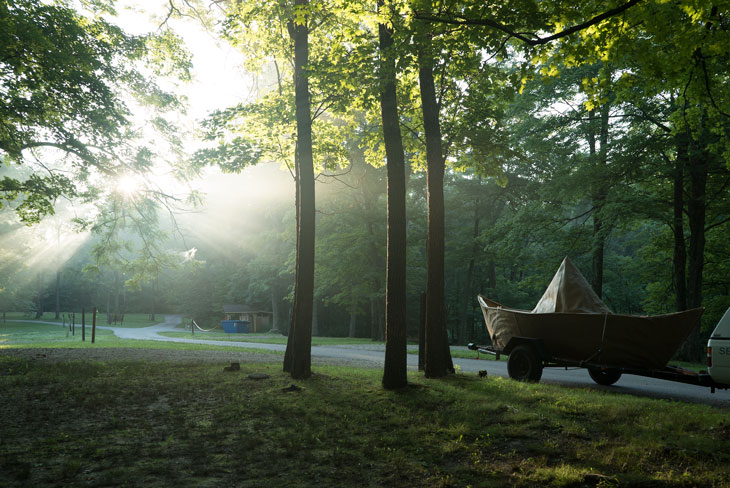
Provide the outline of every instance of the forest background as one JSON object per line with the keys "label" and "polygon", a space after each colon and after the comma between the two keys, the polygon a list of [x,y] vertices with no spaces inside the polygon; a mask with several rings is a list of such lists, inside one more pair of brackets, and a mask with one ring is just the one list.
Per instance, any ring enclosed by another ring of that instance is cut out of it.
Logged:
{"label": "forest background", "polygon": [[[730,7],[727,2],[583,2],[579,8],[565,2],[528,2],[501,2],[499,6],[463,2],[374,4],[341,2],[261,2],[249,5],[163,4],[150,33],[129,35],[113,25],[117,12],[111,3],[13,0],[1,6],[0,119],[1,194],[4,205],[0,214],[0,311],[62,312],[95,306],[106,312],[182,313],[209,327],[220,321],[224,304],[241,303],[273,313],[274,327],[288,332],[296,262],[294,46],[289,28],[300,15],[310,25],[309,75],[316,200],[312,333],[318,335],[385,338],[387,168],[378,101],[378,23],[392,29],[406,180],[406,312],[408,337],[418,337],[421,296],[427,285],[427,224],[426,143],[419,74],[425,51],[430,55],[443,143],[445,218],[444,307],[449,340],[455,344],[486,340],[476,300],[478,292],[513,308],[532,309],[565,255],[572,259],[615,313],[658,314],[704,305],[703,331],[706,335],[730,304],[730,215],[728,37]],[[185,115],[184,89],[194,65],[174,22],[196,22],[240,50],[254,96],[193,121]],[[536,41],[627,3],[631,8],[553,43]],[[474,19],[499,19],[498,28]],[[206,180],[204,196],[195,181]]]}

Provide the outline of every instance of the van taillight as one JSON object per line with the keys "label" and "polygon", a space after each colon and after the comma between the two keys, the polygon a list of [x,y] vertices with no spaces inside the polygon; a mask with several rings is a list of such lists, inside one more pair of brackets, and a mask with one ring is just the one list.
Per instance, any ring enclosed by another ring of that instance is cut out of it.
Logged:
{"label": "van taillight", "polygon": [[712,367],[712,348],[713,347],[709,346],[707,348],[707,364],[708,368],[711,367]]}

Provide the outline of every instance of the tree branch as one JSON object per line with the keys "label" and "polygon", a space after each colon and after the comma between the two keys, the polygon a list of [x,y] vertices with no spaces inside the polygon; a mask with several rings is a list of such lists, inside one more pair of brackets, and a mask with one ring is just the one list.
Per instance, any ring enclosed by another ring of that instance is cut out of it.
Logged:
{"label": "tree branch", "polygon": [[513,28],[491,19],[469,19],[457,17],[446,17],[436,16],[425,13],[415,13],[415,18],[417,19],[431,22],[466,26],[464,25],[484,26],[491,27],[507,34],[531,46],[542,45],[567,36],[597,24],[606,19],[621,13],[642,1],[643,0],[629,0],[628,2],[618,7],[614,8],[594,17],[587,21],[573,26],[555,34],[543,38],[536,36],[531,38],[514,30]]}

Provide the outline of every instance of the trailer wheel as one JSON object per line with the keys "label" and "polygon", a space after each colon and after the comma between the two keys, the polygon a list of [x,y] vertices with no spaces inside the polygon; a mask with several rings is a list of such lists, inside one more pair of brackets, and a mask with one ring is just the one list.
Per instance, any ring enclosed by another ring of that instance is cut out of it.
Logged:
{"label": "trailer wheel", "polygon": [[542,375],[542,364],[533,347],[527,344],[523,344],[516,347],[510,352],[507,364],[508,373],[511,378],[518,381],[539,382]]}
{"label": "trailer wheel", "polygon": [[612,385],[618,381],[623,374],[618,370],[610,368],[588,368],[589,375],[596,383],[601,385],[608,386]]}

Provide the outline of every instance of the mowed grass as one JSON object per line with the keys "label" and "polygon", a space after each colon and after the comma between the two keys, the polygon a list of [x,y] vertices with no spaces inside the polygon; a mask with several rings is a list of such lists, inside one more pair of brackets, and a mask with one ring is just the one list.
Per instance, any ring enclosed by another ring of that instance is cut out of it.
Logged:
{"label": "mowed grass", "polygon": [[74,335],[67,326],[28,322],[18,322],[8,321],[4,323],[0,322],[0,350],[8,348],[81,348],[97,349],[102,348],[133,348],[158,349],[211,350],[253,352],[260,354],[282,355],[282,352],[236,347],[199,344],[180,344],[168,342],[127,339],[121,339],[115,336],[111,330],[97,328],[94,343],[91,342],[92,336],[92,327],[87,324],[84,342],[81,327],[77,324]]}
{"label": "mowed grass", "polygon": [[[155,319],[151,320],[149,314],[135,313],[125,314],[122,322],[108,322],[106,313],[97,310],[97,325],[102,326],[127,327],[132,328],[146,327],[161,323],[165,321],[164,315],[159,314],[155,315]],[[35,320],[47,322],[64,323],[68,324],[72,318],[72,313],[64,311],[59,319],[55,319],[55,312],[45,312],[40,319],[35,319],[35,313],[31,312],[6,312],[5,319],[8,322],[15,319],[22,320]],[[87,310],[85,319],[87,326],[92,326],[92,310]],[[75,321],[77,325],[81,325],[81,312],[75,313]],[[0,328],[2,325],[2,315],[0,315]]]}
{"label": "mowed grass", "polygon": [[[727,486],[730,482],[730,424],[726,409],[521,383],[499,378],[480,379],[460,374],[443,380],[427,380],[417,373],[409,374],[410,388],[389,392],[380,387],[381,371],[338,367],[317,367],[312,378],[298,382],[281,372],[281,362],[242,364],[239,372],[223,372],[223,364],[131,362],[127,361],[46,363],[0,355],[0,385],[5,415],[0,417],[0,486],[253,486],[406,486],[410,487],[515,486]],[[248,379],[249,373],[266,373],[270,378],[259,380]]]}

